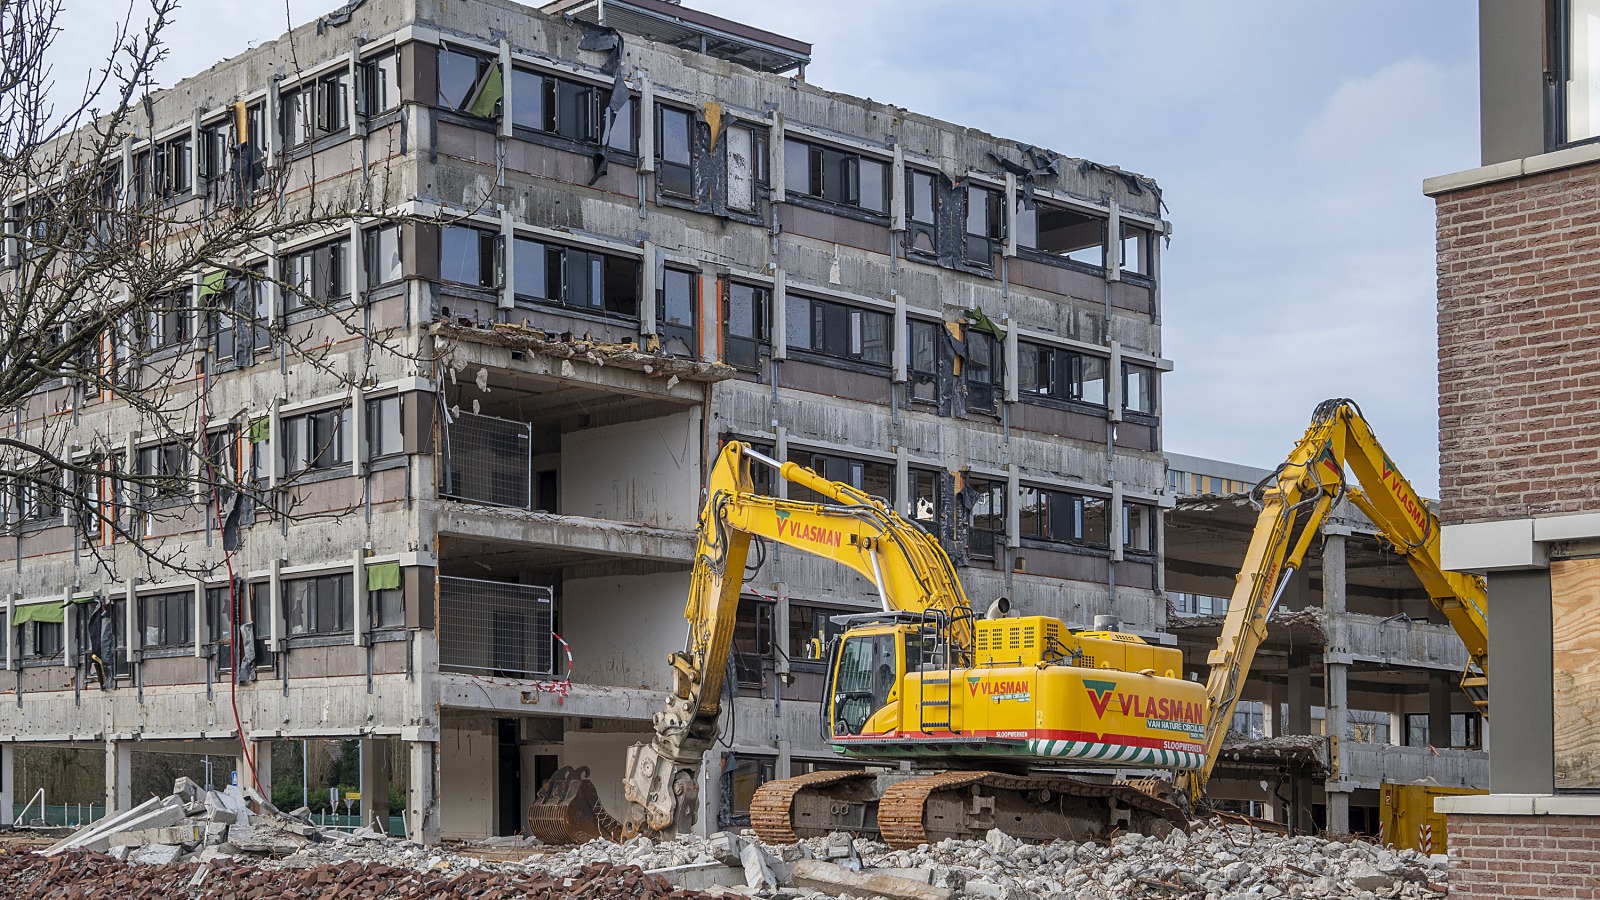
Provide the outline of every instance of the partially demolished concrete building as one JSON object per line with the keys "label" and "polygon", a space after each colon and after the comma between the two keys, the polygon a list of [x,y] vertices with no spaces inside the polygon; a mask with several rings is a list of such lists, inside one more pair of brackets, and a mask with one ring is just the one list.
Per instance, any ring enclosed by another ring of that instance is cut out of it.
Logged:
{"label": "partially demolished concrete building", "polygon": [[[246,509],[232,563],[247,591],[240,620],[230,626],[224,579],[172,579],[65,514],[12,517],[5,553],[7,699],[0,703],[0,765],[22,744],[104,751],[109,805],[128,809],[134,752],[239,754],[231,692],[265,787],[274,741],[338,738],[362,740],[364,814],[382,816],[390,782],[404,785],[406,831],[424,841],[516,832],[535,787],[559,765],[587,765],[615,808],[625,747],[643,738],[668,682],[667,653],[679,649],[703,474],[723,441],[736,437],[887,498],[943,538],[976,605],[1005,594],[1017,608],[1087,626],[1100,614],[1153,637],[1164,628],[1161,429],[1160,248],[1167,229],[1156,184],[1145,177],[817,87],[803,80],[811,46],[661,0],[561,0],[540,10],[505,0],[368,0],[267,43],[157,94],[118,175],[127,189],[155,157],[166,203],[218,203],[240,102],[267,163],[297,192],[381,183],[393,215],[264,249],[258,264],[277,279],[308,272],[322,305],[302,309],[269,284],[253,310],[276,327],[219,336],[200,315],[172,335],[172,358],[209,366],[208,403],[246,425],[236,436],[260,479],[296,479],[293,515]],[[748,574],[726,751],[707,765],[705,826],[736,822],[759,781],[835,763],[818,734],[821,667],[803,652],[833,614],[877,607],[870,585],[816,558],[768,547]],[[134,465],[183,465],[182,452],[120,426],[116,411],[84,403],[76,427],[125,441]],[[196,505],[157,535],[222,564],[197,498],[162,497],[168,506]],[[105,685],[89,676],[90,619],[117,632]],[[272,335],[324,329],[317,366]],[[325,308],[353,309],[354,328],[326,328]],[[117,563],[108,576],[82,550],[88,540]],[[0,774],[0,809],[9,811],[13,779]]]}
{"label": "partially demolished concrete building", "polygon": [[[1237,810],[1306,829],[1378,835],[1380,785],[1428,782],[1451,788],[1488,788],[1488,725],[1457,685],[1468,659],[1465,647],[1432,603],[1404,558],[1379,538],[1373,523],[1344,501],[1330,517],[1271,620],[1209,790],[1213,799],[1237,806]],[[1186,667],[1203,680],[1258,515],[1249,494],[1270,470],[1168,453],[1168,488],[1175,504],[1165,513],[1165,587],[1171,607],[1168,629],[1185,651]]]}

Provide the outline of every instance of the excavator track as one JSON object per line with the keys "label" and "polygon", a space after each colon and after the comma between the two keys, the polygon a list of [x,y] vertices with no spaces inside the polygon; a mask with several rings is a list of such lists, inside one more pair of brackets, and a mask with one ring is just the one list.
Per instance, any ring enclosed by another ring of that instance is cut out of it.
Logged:
{"label": "excavator track", "polygon": [[898,782],[886,790],[878,805],[878,820],[884,842],[900,850],[946,839],[981,840],[992,828],[1024,841],[1109,839],[1116,831],[1129,831],[1161,837],[1173,830],[1187,828],[1187,819],[1181,809],[1133,786],[1080,780],[1062,775],[1016,775],[994,772],[955,771]]}
{"label": "excavator track", "polygon": [[751,805],[751,825],[766,843],[784,844],[841,830],[880,838],[899,850],[946,839],[981,840],[993,828],[1024,841],[1108,839],[1120,830],[1162,836],[1188,823],[1181,808],[1133,785],[1092,782],[1061,775],[1014,775],[989,771],[952,771],[900,780],[875,797],[876,776],[869,773],[829,771],[769,782],[758,789]]}
{"label": "excavator track", "polygon": [[[756,790],[750,806],[751,826],[763,842],[770,844],[793,844],[807,837],[823,836],[835,830],[848,830],[866,834],[875,834],[875,775],[861,770],[819,771],[766,783]],[[850,828],[857,821],[861,827]]]}

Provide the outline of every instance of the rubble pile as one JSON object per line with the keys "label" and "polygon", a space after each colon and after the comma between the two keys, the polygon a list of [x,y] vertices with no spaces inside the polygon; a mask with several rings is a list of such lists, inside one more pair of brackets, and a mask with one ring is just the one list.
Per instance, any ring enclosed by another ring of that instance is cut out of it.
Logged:
{"label": "rubble pile", "polygon": [[322,838],[322,831],[310,821],[308,809],[285,815],[250,788],[232,788],[222,792],[203,790],[188,777],[179,777],[170,796],[150,799],[126,812],[106,817],[75,832],[44,851],[50,857],[73,851],[103,852],[114,859],[157,864],[194,860],[205,861],[241,853],[286,856]]}
{"label": "rubble pile", "polygon": [[291,900],[334,897],[342,900],[448,898],[452,900],[623,900],[710,900],[710,895],[676,888],[661,878],[646,875],[637,868],[593,865],[564,878],[535,871],[494,871],[476,868],[452,874],[386,865],[350,863],[293,870],[227,861],[165,865],[144,865],[93,852],[65,854],[47,860],[31,854],[0,854],[0,882],[6,885],[5,896],[21,900],[90,897],[112,900],[165,900],[176,896],[199,900]]}
{"label": "rubble pile", "polygon": [[74,885],[96,885],[93,895],[116,899],[172,895],[178,884],[192,897],[418,897],[681,900],[687,898],[806,900],[847,897],[899,900],[1141,900],[1158,897],[1179,900],[1332,900],[1435,900],[1446,895],[1444,859],[1365,843],[1273,834],[1245,825],[1209,823],[1159,838],[1126,833],[1108,843],[1060,841],[1043,845],[1026,844],[995,830],[982,841],[945,841],[904,851],[839,833],[789,846],[765,846],[747,832],[661,841],[639,838],[620,844],[599,839],[579,846],[545,847],[532,839],[498,838],[451,852],[388,837],[366,828],[347,835],[315,828],[303,810],[285,815],[251,791],[207,792],[180,778],[173,793],[87,827],[39,854],[0,854],[0,879],[19,897],[74,896]]}
{"label": "rubble pile", "polygon": [[1029,845],[994,830],[985,841],[948,841],[904,851],[838,834],[788,847],[770,847],[730,834],[655,843],[641,838],[623,845],[600,841],[532,856],[523,863],[558,874],[596,863],[631,865],[698,888],[783,898],[819,893],[831,896],[882,896],[904,900],[947,900],[960,897],[1003,900],[1050,896],[1062,900],[1121,900],[1125,898],[1291,898],[1297,900],[1320,898],[1443,898],[1446,892],[1444,859],[1370,844],[1268,834],[1247,826],[1213,824],[1157,839],[1130,833],[1107,844],[1095,842]]}

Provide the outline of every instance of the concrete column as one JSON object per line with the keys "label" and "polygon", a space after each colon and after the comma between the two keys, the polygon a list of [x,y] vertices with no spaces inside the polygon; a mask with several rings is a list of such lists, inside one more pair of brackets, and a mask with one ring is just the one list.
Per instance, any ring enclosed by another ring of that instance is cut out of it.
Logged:
{"label": "concrete column", "polygon": [[1553,643],[1552,590],[1548,570],[1491,572],[1488,577],[1488,590],[1494,601],[1488,612],[1497,658],[1515,662],[1497,667],[1490,683],[1490,708],[1494,717],[1496,747],[1490,758],[1490,785],[1492,793],[1552,794],[1554,787],[1553,754]]}
{"label": "concrete column", "polygon": [[381,738],[367,738],[360,741],[362,761],[360,792],[361,796],[360,805],[363,824],[370,825],[376,818],[384,829],[388,829],[390,781],[388,758],[388,741]]}
{"label": "concrete column", "polygon": [[[253,740],[251,750],[254,760],[255,787],[262,796],[270,800],[273,780],[272,761],[273,740]],[[251,784],[251,773],[243,770],[240,774],[242,784]]]}
{"label": "concrete column", "polygon": [[15,807],[15,787],[14,778],[15,744],[7,742],[0,745],[0,826],[12,826]]}
{"label": "concrete column", "polygon": [[1313,704],[1313,698],[1311,694],[1311,672],[1308,654],[1301,651],[1292,652],[1289,659],[1288,684],[1287,692],[1288,714],[1286,733],[1302,735],[1311,733],[1311,708]]}
{"label": "concrete column", "polygon": [[105,748],[105,770],[106,800],[108,815],[129,810],[133,807],[131,791],[131,756],[132,742],[107,740]]}
{"label": "concrete column", "polygon": [[410,777],[405,815],[408,840],[428,845],[437,845],[440,838],[440,816],[436,784],[437,743],[430,741],[411,741],[407,743],[410,766]]}
{"label": "concrete column", "polygon": [[1431,673],[1429,685],[1429,742],[1435,748],[1448,748],[1452,746],[1451,711],[1453,695],[1456,689],[1451,675],[1443,673]]}
{"label": "concrete column", "polygon": [[[1325,693],[1324,702],[1326,730],[1332,741],[1331,750],[1337,753],[1346,729],[1348,718],[1348,643],[1346,635],[1346,555],[1345,536],[1338,534],[1325,534],[1323,541],[1323,603],[1327,628],[1327,642],[1324,648],[1325,676]],[[1325,783],[1327,803],[1327,832],[1340,836],[1349,832],[1349,796],[1337,763]]]}

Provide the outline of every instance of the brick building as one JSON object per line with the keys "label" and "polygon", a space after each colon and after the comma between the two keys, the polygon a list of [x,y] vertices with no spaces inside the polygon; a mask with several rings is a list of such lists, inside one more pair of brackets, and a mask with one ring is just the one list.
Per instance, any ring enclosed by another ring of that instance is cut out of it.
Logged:
{"label": "brick building", "polygon": [[1440,800],[1450,815],[1453,897],[1600,897],[1600,681],[1594,669],[1600,638],[1600,401],[1593,382],[1600,369],[1600,264],[1600,5],[1588,0],[1484,0],[1480,3],[1482,167],[1427,180],[1424,191],[1437,201],[1442,554],[1447,568],[1486,574],[1490,600],[1490,710],[1494,735],[1489,796]]}
{"label": "brick building", "polygon": [[[253,741],[262,786],[303,776],[278,750],[320,740],[359,743],[364,815],[380,814],[393,787],[415,839],[514,833],[536,786],[558,765],[589,765],[609,807],[618,806],[624,749],[645,737],[669,682],[666,654],[680,648],[701,485],[722,441],[736,437],[882,496],[941,535],[975,604],[1006,594],[1018,609],[1086,626],[1106,614],[1157,640],[1165,627],[1159,509],[1167,502],[1161,445],[1160,190],[1152,179],[807,84],[810,45],[660,0],[563,1],[540,10],[507,0],[375,0],[304,26],[156,94],[111,173],[118,191],[199,215],[225,199],[243,109],[263,165],[288,179],[290,204],[314,186],[333,196],[383,183],[392,218],[307,233],[241,260],[239,315],[265,326],[224,334],[187,306],[158,352],[183,386],[239,418],[213,437],[243,450],[264,485],[298,484],[300,517],[268,507],[239,512],[236,569],[248,599],[230,622],[224,578],[179,579],[145,568],[129,547],[84,532],[72,512],[9,496],[3,559],[5,702],[0,704],[0,811],[10,811],[18,747],[104,756],[106,803],[126,809],[135,772],[154,753],[231,757]],[[739,689],[725,749],[707,767],[705,825],[736,821],[759,781],[837,763],[816,726],[823,671],[802,650],[831,614],[877,608],[876,591],[821,560],[776,548],[753,556],[736,641]],[[191,466],[187,444],[139,433],[120,404],[85,395],[67,378],[8,423],[29,434],[70,406],[72,441],[125,446],[128,462],[157,474]],[[183,542],[221,568],[201,496],[152,496],[168,514],[148,540]],[[106,682],[89,678],[90,619],[116,625]],[[318,369],[277,335],[331,331]],[[116,565],[107,573],[79,551],[89,539]]]}

